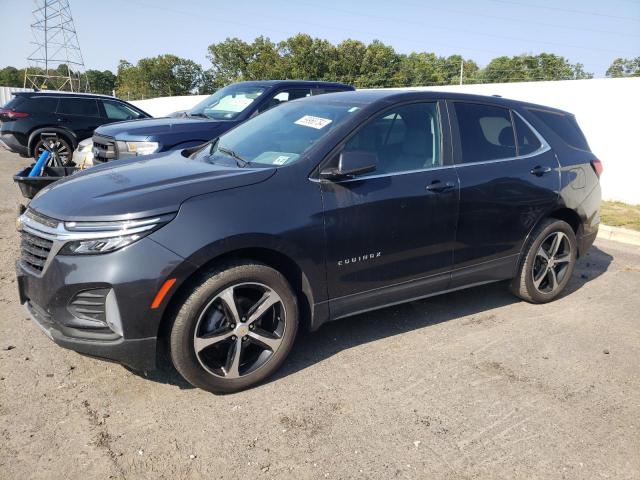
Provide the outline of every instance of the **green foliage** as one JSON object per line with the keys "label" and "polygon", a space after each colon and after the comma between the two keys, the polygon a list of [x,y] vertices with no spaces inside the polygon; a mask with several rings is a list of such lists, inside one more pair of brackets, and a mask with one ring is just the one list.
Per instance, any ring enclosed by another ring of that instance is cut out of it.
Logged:
{"label": "green foliage", "polygon": [[125,60],[120,61],[118,68],[116,87],[118,96],[129,99],[149,98],[163,96],[188,95],[198,90],[202,82],[202,67],[191,60],[181,58],[170,54],[150,58],[141,59],[135,66]]}
{"label": "green foliage", "polygon": [[0,86],[15,87],[23,87],[24,83],[24,69],[17,69],[11,66],[8,66],[0,70]]}
{"label": "green foliage", "polygon": [[518,82],[527,81],[566,80],[592,78],[592,74],[584,72],[582,63],[570,64],[564,57],[549,53],[542,53],[538,55],[520,55],[511,57],[503,56],[493,59],[479,75],[478,80],[484,83]]}
{"label": "green foliage", "polygon": [[606,76],[616,78],[623,77],[627,77],[640,76],[640,57],[630,59],[622,58],[616,58],[611,64],[606,72]]}
{"label": "green foliage", "polygon": [[107,70],[102,71],[96,70],[87,70],[85,73],[91,92],[102,94],[111,95],[116,86],[116,76],[111,71]]}
{"label": "green foliage", "polygon": [[[462,83],[486,83],[593,78],[592,74],[585,72],[582,63],[572,64],[564,57],[549,53],[494,57],[483,70],[473,60],[457,55],[445,57],[427,51],[404,54],[396,52],[393,47],[376,39],[368,44],[350,38],[335,45],[326,40],[299,33],[276,44],[267,37],[259,36],[250,43],[238,38],[231,38],[209,45],[206,55],[212,65],[207,71],[193,61],[168,54],[139,60],[135,65],[125,60],[120,60],[116,75],[109,71],[87,70],[86,75],[93,92],[109,94],[115,89],[120,98],[135,99],[196,93],[203,94],[210,93],[225,85],[239,81],[273,79],[300,79],[338,81],[362,88],[421,86],[459,84],[462,64]],[[608,77],[640,76],[640,57],[633,59],[616,58],[607,72]],[[0,86],[23,86],[24,71],[9,66],[0,70]],[[60,65],[57,70],[66,73],[66,65]],[[52,82],[47,88],[56,88]]]}

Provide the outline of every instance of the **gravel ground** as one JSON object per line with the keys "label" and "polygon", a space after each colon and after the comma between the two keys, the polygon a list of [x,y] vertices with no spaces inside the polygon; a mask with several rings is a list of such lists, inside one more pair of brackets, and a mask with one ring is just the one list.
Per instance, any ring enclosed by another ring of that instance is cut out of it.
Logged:
{"label": "gravel ground", "polygon": [[551,304],[536,307],[511,297],[505,284],[496,284],[394,307],[326,325],[317,333],[302,335],[282,371],[267,384],[239,394],[216,396],[189,387],[170,369],[143,375],[57,347],[38,330],[18,303],[14,275],[17,240],[14,221],[19,194],[10,177],[27,162],[3,151],[0,163],[0,477],[10,479],[63,478],[67,479],[146,478],[152,479],[273,478],[311,479],[320,478],[526,478],[640,478],[640,249],[600,240],[579,264],[567,295]]}

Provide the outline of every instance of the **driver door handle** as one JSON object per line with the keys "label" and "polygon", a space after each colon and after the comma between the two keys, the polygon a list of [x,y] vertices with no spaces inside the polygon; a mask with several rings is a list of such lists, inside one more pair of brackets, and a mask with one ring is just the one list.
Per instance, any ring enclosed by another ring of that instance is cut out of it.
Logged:
{"label": "driver door handle", "polygon": [[537,176],[541,176],[545,174],[546,173],[551,172],[552,169],[549,167],[543,167],[539,165],[535,167],[529,172],[533,175]]}
{"label": "driver door handle", "polygon": [[439,180],[434,180],[433,182],[426,187],[426,190],[431,192],[438,193],[451,189],[455,187],[455,184],[452,182],[442,182]]}

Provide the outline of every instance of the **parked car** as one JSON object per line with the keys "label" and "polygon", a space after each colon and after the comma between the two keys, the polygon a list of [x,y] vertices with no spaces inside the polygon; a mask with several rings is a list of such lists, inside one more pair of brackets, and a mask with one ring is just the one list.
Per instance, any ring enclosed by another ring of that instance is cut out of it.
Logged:
{"label": "parked car", "polygon": [[18,92],[0,111],[0,145],[24,157],[38,157],[44,149],[41,138],[41,133],[57,133],[57,140],[50,147],[56,151],[62,162],[67,163],[71,160],[73,152],[79,142],[92,136],[94,130],[101,125],[131,119],[151,118],[148,114],[133,105],[116,98],[102,95],[56,92]]}
{"label": "parked car", "polygon": [[277,81],[258,81],[235,83],[222,88],[186,112],[175,112],[172,117],[130,122],[123,122],[97,129],[93,138],[94,164],[120,159],[178,149],[183,149],[201,145],[227,131],[248,119],[277,105],[299,98],[333,92],[355,90],[352,86],[339,83],[291,80],[279,80]]}
{"label": "parked car", "polygon": [[37,323],[58,345],[91,355],[116,360],[137,369],[153,369],[159,344],[166,342],[174,367],[193,385],[214,392],[236,391],[264,380],[285,361],[301,324],[313,331],[326,322],[375,309],[490,282],[510,279],[512,293],[527,301],[540,304],[557,298],[568,285],[578,257],[585,254],[596,237],[599,221],[601,163],[591,151],[573,115],[553,108],[497,98],[437,92],[360,91],[330,94],[293,101],[255,117],[194,152],[170,152],[154,156],[152,164],[143,158],[99,166],[57,183],[35,198],[21,218],[22,247],[18,270],[19,296]]}

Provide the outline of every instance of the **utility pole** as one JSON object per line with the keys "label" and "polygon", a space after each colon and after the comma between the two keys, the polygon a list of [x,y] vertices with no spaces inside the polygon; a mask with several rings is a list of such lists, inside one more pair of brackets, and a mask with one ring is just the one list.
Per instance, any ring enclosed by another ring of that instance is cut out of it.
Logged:
{"label": "utility pole", "polygon": [[463,73],[464,61],[462,58],[461,62],[460,71],[460,78],[459,85],[463,85]]}
{"label": "utility pole", "polygon": [[[34,50],[27,59],[28,65],[25,71],[24,88],[67,90],[76,92],[89,91],[88,81],[84,72],[84,64],[68,0],[34,0],[33,21],[31,28],[33,39]],[[60,70],[60,65],[64,65],[64,71]]]}

